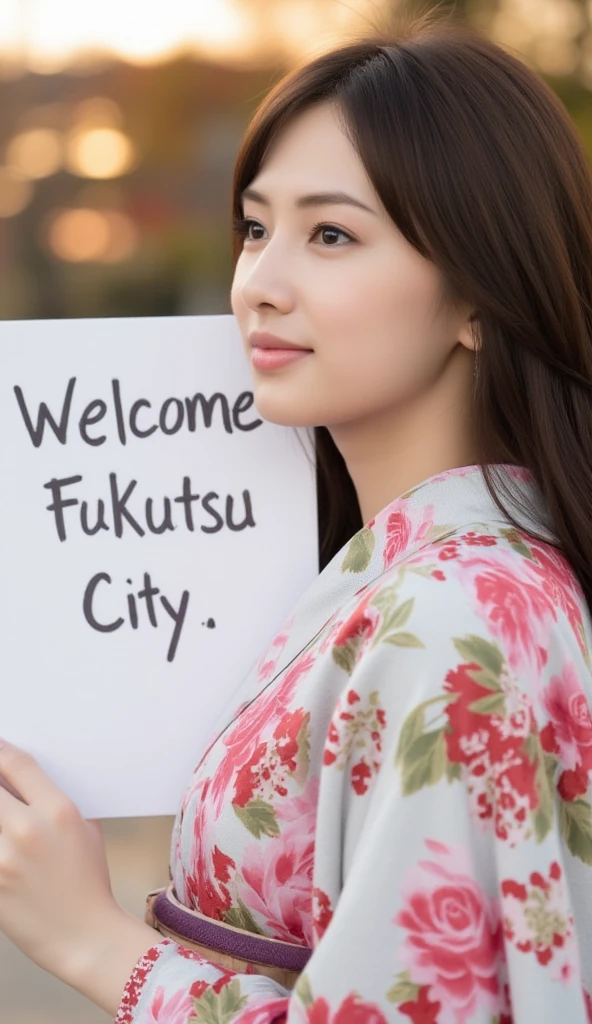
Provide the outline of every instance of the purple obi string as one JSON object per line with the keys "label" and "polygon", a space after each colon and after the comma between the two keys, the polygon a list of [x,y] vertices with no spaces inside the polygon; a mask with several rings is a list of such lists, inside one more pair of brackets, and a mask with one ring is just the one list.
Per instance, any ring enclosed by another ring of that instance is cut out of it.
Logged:
{"label": "purple obi string", "polygon": [[180,938],[247,962],[299,972],[303,970],[312,954],[311,948],[259,936],[253,933],[219,924],[215,921],[190,911],[169,897],[169,892],[166,888],[157,897],[152,907],[153,916],[164,926]]}

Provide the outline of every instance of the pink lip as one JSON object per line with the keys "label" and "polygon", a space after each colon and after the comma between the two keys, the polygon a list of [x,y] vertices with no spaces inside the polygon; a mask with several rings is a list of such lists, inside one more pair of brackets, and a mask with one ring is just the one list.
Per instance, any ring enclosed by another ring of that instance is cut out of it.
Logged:
{"label": "pink lip", "polygon": [[255,347],[252,349],[251,360],[253,367],[260,370],[275,370],[300,360],[311,354],[311,350],[300,349],[278,348],[269,348]]}
{"label": "pink lip", "polygon": [[283,339],[268,332],[253,331],[249,336],[249,341],[251,346],[259,348],[286,349],[304,351],[311,351],[305,347]]}

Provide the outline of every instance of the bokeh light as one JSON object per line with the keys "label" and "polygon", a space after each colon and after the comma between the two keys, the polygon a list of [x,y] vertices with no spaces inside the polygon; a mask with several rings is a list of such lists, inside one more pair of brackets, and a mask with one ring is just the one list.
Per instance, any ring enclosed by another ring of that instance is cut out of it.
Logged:
{"label": "bokeh light", "polygon": [[60,210],[52,217],[47,229],[47,242],[54,255],[66,262],[76,263],[93,262],[119,262],[130,257],[138,246],[138,232],[131,218],[119,211],[110,211],[85,208]]}
{"label": "bokeh light", "polygon": [[132,219],[121,211],[102,211],[108,224],[109,232],[109,243],[102,256],[102,262],[111,263],[118,263],[130,258],[135,252],[139,245],[139,233]]}
{"label": "bokeh light", "polygon": [[136,151],[131,139],[120,130],[106,127],[83,128],[73,130],[67,140],[66,165],[70,171],[78,176],[99,179],[115,178],[127,173],[134,167],[136,160]]}
{"label": "bokeh light", "polygon": [[87,128],[112,128],[119,129],[123,127],[124,120],[121,109],[115,101],[101,96],[96,96],[78,103],[74,108],[73,117],[76,122]]}
{"label": "bokeh light", "polygon": [[393,0],[168,0],[163,4],[147,4],[141,0],[103,0],[91,10],[79,0],[0,0],[0,52],[4,51],[6,58],[20,60],[29,70],[46,74],[56,74],[70,66],[88,66],[113,56],[138,65],[159,63],[182,53],[210,57],[243,64],[262,60],[277,63],[278,57],[289,58],[327,44],[351,28],[372,31],[382,13],[390,8]]}
{"label": "bokeh light", "polygon": [[40,179],[48,177],[55,173],[61,168],[63,155],[63,140],[60,133],[50,128],[37,128],[19,134],[9,142],[6,153],[6,162],[28,178],[35,179]]}
{"label": "bokeh light", "polygon": [[0,170],[0,218],[9,218],[19,214],[29,205],[34,193],[34,187],[31,181],[18,170],[9,166],[2,166]]}

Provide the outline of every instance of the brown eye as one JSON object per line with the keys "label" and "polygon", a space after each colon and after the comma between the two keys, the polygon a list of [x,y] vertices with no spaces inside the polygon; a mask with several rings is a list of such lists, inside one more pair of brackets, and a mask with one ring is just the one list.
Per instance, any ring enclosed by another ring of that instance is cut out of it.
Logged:
{"label": "brown eye", "polygon": [[[313,228],[311,239],[315,237],[319,233],[321,236],[322,242],[325,247],[341,247],[342,245],[355,241],[348,233],[334,225],[321,223]],[[345,243],[338,240],[340,236],[345,239]]]}
{"label": "brown eye", "polygon": [[248,232],[255,232],[260,231],[264,233],[264,228],[259,224],[255,221],[251,220],[247,222],[247,233],[246,237],[250,240],[256,241],[260,240],[262,236],[254,234]]}
{"label": "brown eye", "polygon": [[337,241],[338,241],[338,237],[341,233],[336,229],[328,227],[321,230],[321,236],[325,244],[331,245]]}
{"label": "brown eye", "polygon": [[234,230],[238,237],[243,240],[252,241],[256,241],[260,240],[261,236],[253,236],[251,233],[251,229],[264,231],[264,228],[257,222],[252,219],[246,218],[240,218],[234,221]]}

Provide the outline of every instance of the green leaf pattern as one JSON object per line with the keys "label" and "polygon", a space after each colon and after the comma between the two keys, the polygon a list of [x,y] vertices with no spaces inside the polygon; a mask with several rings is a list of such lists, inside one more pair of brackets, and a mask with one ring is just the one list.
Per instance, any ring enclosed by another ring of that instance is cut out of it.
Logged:
{"label": "green leaf pattern", "polygon": [[230,1024],[235,1019],[237,1014],[247,1005],[247,995],[241,995],[241,987],[240,980],[238,977],[222,987],[219,993],[215,992],[213,987],[208,988],[200,997],[194,999],[193,1015],[189,1019],[188,1024]]}

